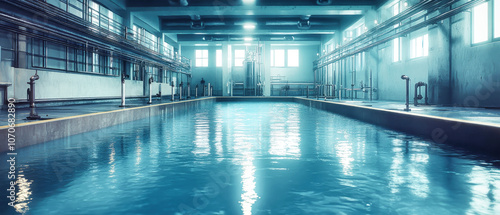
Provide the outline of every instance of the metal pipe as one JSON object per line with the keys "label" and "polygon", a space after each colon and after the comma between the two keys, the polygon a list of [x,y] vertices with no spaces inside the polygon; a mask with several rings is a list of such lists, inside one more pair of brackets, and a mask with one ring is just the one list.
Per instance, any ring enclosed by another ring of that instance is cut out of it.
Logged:
{"label": "metal pipe", "polygon": [[198,83],[195,87],[195,98],[199,97],[198,96]]}
{"label": "metal pipe", "polygon": [[419,82],[415,84],[414,99],[414,106],[418,106],[418,100],[419,100],[423,98],[421,94],[420,96],[418,93],[418,89],[423,86],[425,89],[425,98],[424,103],[426,105],[428,105],[427,89],[427,84],[423,82]]}
{"label": "metal pipe", "polygon": [[150,77],[149,80],[149,99],[148,104],[152,104],[152,84],[154,80],[153,81],[153,77]]}
{"label": "metal pipe", "polygon": [[354,81],[355,69],[355,55],[353,55],[352,60],[352,64],[351,79],[351,100],[355,99],[354,98],[354,87],[355,83],[354,85],[355,79]]}
{"label": "metal pipe", "polygon": [[121,103],[120,107],[125,107],[125,102],[126,100],[125,95],[126,89],[125,85],[125,81],[128,76],[124,73],[122,73],[121,82]]}
{"label": "metal pipe", "polygon": [[211,83],[209,81],[207,89],[208,93],[207,91],[207,96],[211,96],[211,92],[210,91],[211,87]]}
{"label": "metal pipe", "polygon": [[174,81],[171,81],[171,101],[174,101],[175,100],[175,96],[174,98],[175,95],[174,88]]}
{"label": "metal pipe", "polygon": [[179,85],[179,101],[182,100],[183,85],[183,84],[182,80]]}
{"label": "metal pipe", "polygon": [[372,71],[370,68],[369,79],[370,84],[370,88],[369,91],[370,89],[369,98],[371,102],[372,100],[373,90],[372,75]]}
{"label": "metal pipe", "polygon": [[30,85],[29,93],[30,111],[30,115],[26,118],[29,120],[34,120],[42,118],[36,113],[35,100],[35,81],[38,80],[39,80],[39,76],[37,74],[37,70],[34,75],[30,77],[30,82],[26,82]]}
{"label": "metal pipe", "polygon": [[408,76],[404,75],[403,76],[402,74],[401,79],[406,80],[406,104],[405,102],[406,108],[405,107],[404,111],[411,111],[411,109],[409,107],[409,86],[410,78]]}
{"label": "metal pipe", "polygon": [[190,99],[191,97],[190,87],[190,83],[188,81],[187,86],[187,99]]}

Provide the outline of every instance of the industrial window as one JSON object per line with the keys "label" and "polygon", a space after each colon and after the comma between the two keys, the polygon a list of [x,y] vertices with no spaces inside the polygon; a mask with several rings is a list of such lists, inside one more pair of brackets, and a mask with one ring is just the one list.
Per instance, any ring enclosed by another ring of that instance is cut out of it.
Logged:
{"label": "industrial window", "polygon": [[488,41],[488,25],[489,27],[488,18],[488,2],[485,2],[473,8],[472,19],[472,30],[473,34],[472,36],[472,40],[474,44],[483,42]]}
{"label": "industrial window", "polygon": [[285,65],[285,51],[282,49],[273,49],[275,50],[271,50],[271,66],[274,67],[284,67]]}
{"label": "industrial window", "polygon": [[245,59],[245,50],[235,50],[235,51],[234,55],[235,54],[234,58],[235,60],[234,64],[235,64],[234,66],[240,67],[238,66],[243,66],[243,63]]}
{"label": "industrial window", "polygon": [[130,69],[131,67],[132,73],[132,80],[142,81],[143,80],[142,69],[141,69],[139,64],[133,63],[132,62]]}
{"label": "industrial window", "polygon": [[216,67],[222,67],[223,63],[222,62],[222,50],[216,50]]}
{"label": "industrial window", "polygon": [[299,50],[297,49],[289,49],[288,52],[288,67],[299,67]]}
{"label": "industrial window", "polygon": [[426,34],[427,35],[420,36],[411,40],[410,43],[410,58],[416,58],[426,56],[428,56],[428,35]]}
{"label": "industrial window", "polygon": [[196,50],[195,53],[196,60],[195,63],[196,67],[208,67],[208,50]]}
{"label": "industrial window", "polygon": [[[397,62],[401,60],[401,55],[402,51],[401,40],[400,38],[395,38],[393,41],[393,62]],[[400,12],[400,2],[398,1],[397,3],[393,5],[393,16],[395,16],[399,14]],[[399,23],[395,25],[394,28],[398,28],[399,27]]]}
{"label": "industrial window", "polygon": [[397,62],[401,60],[401,39],[399,38],[395,38],[393,41],[393,62]]}
{"label": "industrial window", "polygon": [[500,36],[500,0],[494,0],[493,4],[494,6],[494,12],[493,10],[494,19],[493,24],[494,22],[494,38],[499,38]]}

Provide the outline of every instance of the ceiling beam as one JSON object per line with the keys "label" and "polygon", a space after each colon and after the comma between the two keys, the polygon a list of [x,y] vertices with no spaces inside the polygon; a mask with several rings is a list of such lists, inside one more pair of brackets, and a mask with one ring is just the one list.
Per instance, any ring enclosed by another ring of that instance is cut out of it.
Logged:
{"label": "ceiling beam", "polygon": [[201,30],[162,30],[162,33],[186,34],[210,34],[217,35],[221,34],[226,35],[267,35],[271,34],[280,35],[284,35],[305,34],[334,34],[337,29],[330,29],[308,30],[300,30],[296,29],[282,30],[252,30],[254,31],[236,30],[227,29],[221,30],[208,30],[205,29]]}
{"label": "ceiling beam", "polygon": [[359,6],[256,6],[252,7],[244,6],[200,6],[178,7],[132,7],[126,8],[132,12],[150,12],[160,16],[182,16],[189,15],[212,16],[230,16],[253,15],[299,15],[362,15],[366,11],[373,9],[375,6],[366,6],[363,5]]}

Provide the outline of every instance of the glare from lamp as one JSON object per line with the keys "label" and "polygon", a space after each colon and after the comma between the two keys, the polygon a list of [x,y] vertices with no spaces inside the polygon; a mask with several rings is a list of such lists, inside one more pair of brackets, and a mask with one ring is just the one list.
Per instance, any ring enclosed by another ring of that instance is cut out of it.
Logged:
{"label": "glare from lamp", "polygon": [[249,37],[245,37],[244,40],[245,41],[253,41],[253,38]]}
{"label": "glare from lamp", "polygon": [[246,4],[254,4],[255,2],[255,0],[243,0],[243,3]]}
{"label": "glare from lamp", "polygon": [[255,29],[255,25],[253,24],[244,24],[243,28],[244,26],[244,29],[251,30]]}

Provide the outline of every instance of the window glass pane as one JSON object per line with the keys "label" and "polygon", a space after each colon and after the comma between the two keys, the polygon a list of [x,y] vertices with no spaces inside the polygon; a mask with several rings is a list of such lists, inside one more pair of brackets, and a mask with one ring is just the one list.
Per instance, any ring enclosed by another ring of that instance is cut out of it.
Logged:
{"label": "window glass pane", "polygon": [[299,50],[297,49],[291,49],[289,50],[288,51],[288,67],[298,67],[299,65]]}
{"label": "window glass pane", "polygon": [[424,38],[420,37],[417,37],[416,40],[415,44],[416,50],[416,57],[421,57],[423,52],[422,46],[423,42],[422,39]]}
{"label": "window glass pane", "polygon": [[428,36],[427,34],[423,36],[423,56],[428,56]]}
{"label": "window glass pane", "polygon": [[243,62],[245,59],[245,50],[235,50],[235,66],[243,66]]}
{"label": "window glass pane", "polygon": [[473,31],[473,43],[478,43],[483,42],[488,40],[488,2],[479,5],[473,8],[473,27],[472,25]]}
{"label": "window glass pane", "polygon": [[278,49],[274,50],[274,66],[277,67],[284,67],[285,65],[285,51],[282,49]]}
{"label": "window glass pane", "polygon": [[274,66],[275,62],[275,50],[271,50],[271,67],[274,67],[275,65]]}
{"label": "window glass pane", "polygon": [[494,18],[494,22],[493,20],[494,26],[494,38],[496,38],[500,37],[500,0],[494,0],[494,13],[493,11]]}
{"label": "window glass pane", "polygon": [[393,7],[393,14],[394,16],[398,14],[399,14],[399,2],[397,2]]}
{"label": "window glass pane", "polygon": [[415,58],[415,48],[416,50],[415,45],[415,39],[412,39],[410,42],[410,58]]}
{"label": "window glass pane", "polygon": [[393,41],[393,62],[398,62],[400,59],[400,41],[399,43],[400,38],[395,38]]}
{"label": "window glass pane", "polygon": [[222,67],[222,50],[216,50],[216,67]]}
{"label": "window glass pane", "polygon": [[208,67],[208,50],[195,50],[196,59],[195,63],[196,67]]}

